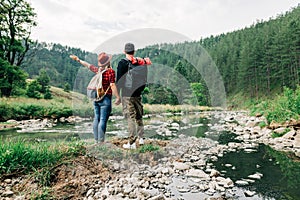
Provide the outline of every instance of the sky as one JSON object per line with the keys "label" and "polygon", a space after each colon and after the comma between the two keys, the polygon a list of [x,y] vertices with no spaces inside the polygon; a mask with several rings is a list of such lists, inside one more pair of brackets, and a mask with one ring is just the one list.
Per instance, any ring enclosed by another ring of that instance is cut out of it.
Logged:
{"label": "sky", "polygon": [[[123,47],[126,41],[137,43],[137,48],[141,48],[146,45],[167,42],[181,42],[185,40],[199,40],[213,35],[217,35],[248,27],[259,20],[268,20],[286,12],[297,6],[300,0],[124,0],[111,0],[107,1],[99,0],[28,0],[31,4],[37,14],[37,20],[38,25],[32,29],[31,38],[40,41],[38,42],[58,43],[91,52],[106,51],[109,53],[121,53]],[[107,46],[112,47],[107,50]],[[134,40],[138,37],[139,41]]]}

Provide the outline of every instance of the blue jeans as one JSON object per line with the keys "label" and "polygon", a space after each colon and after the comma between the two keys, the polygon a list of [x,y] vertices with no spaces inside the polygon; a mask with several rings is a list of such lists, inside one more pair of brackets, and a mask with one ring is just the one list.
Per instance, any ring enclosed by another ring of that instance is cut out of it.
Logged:
{"label": "blue jeans", "polygon": [[111,100],[111,96],[106,95],[102,100],[98,102],[94,102],[94,115],[95,113],[93,124],[93,128],[94,138],[96,142],[104,142],[107,123],[109,117],[112,109]]}

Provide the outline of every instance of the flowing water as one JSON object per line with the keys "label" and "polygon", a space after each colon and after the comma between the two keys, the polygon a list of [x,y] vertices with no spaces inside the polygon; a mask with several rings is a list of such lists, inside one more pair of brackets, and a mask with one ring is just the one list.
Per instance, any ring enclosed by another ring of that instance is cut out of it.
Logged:
{"label": "flowing water", "polygon": [[[249,180],[248,176],[257,173],[262,174],[262,178],[251,182],[245,186],[239,186],[236,192],[242,194],[244,190],[256,191],[256,195],[244,199],[300,199],[300,162],[295,162],[286,154],[274,150],[267,146],[260,144],[253,151],[249,152],[242,150],[226,153],[216,161],[212,161],[214,168],[221,172],[222,176],[231,178],[234,182],[240,180]],[[179,134],[183,134],[191,136],[202,137],[206,137],[224,144],[231,142],[240,142],[235,139],[235,134],[225,131],[220,131],[211,129],[212,125],[219,122],[217,120],[201,113],[195,113],[192,115],[184,116],[180,114],[176,114],[172,115],[168,114],[163,115],[147,116],[145,119],[145,136],[149,138],[158,138],[171,139]],[[19,137],[30,140],[43,141],[50,141],[71,140],[72,138],[89,139],[93,139],[92,130],[92,121],[88,120],[80,123],[72,124],[60,124],[51,128],[45,128],[33,130],[15,130],[0,132],[1,140]],[[115,136],[122,137],[126,137],[127,133],[126,121],[121,117],[110,117],[107,129],[107,139]],[[194,196],[190,192],[183,195],[177,194],[186,199],[200,198],[200,196]]]}

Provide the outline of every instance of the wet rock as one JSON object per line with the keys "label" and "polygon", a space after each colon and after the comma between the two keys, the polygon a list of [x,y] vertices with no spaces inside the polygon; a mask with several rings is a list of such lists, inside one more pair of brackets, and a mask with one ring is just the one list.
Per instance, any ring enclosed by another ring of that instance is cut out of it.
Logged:
{"label": "wet rock", "polygon": [[228,163],[223,166],[227,167],[232,167],[232,164],[228,164]]}
{"label": "wet rock", "polygon": [[246,197],[252,197],[257,193],[254,191],[246,190],[244,193]]}
{"label": "wet rock", "polygon": [[250,153],[258,151],[255,149],[249,149],[251,148],[247,149],[244,149],[245,154],[246,153]]}
{"label": "wet rock", "polygon": [[210,177],[216,177],[220,175],[220,172],[214,169],[212,169],[212,171],[210,173]]}
{"label": "wet rock", "polygon": [[238,185],[243,186],[248,185],[250,184],[246,181],[242,180],[237,180],[235,183]]}
{"label": "wet rock", "polygon": [[216,179],[218,185],[223,186],[226,188],[229,188],[234,186],[234,183],[233,182],[230,178],[218,177]]}
{"label": "wet rock", "polygon": [[298,150],[296,153],[295,151],[295,157],[296,155],[299,159],[300,157],[300,152]]}
{"label": "wet rock", "polygon": [[263,177],[263,174],[256,172],[256,173],[248,176],[248,178],[255,179],[259,180],[260,179]]}

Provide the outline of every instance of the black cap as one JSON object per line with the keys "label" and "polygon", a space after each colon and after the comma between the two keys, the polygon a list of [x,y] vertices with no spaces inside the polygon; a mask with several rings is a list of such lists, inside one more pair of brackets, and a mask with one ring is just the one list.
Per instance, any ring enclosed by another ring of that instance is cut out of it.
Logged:
{"label": "black cap", "polygon": [[125,45],[125,49],[124,49],[126,53],[132,52],[136,49],[134,49],[134,44],[130,43],[126,43]]}

